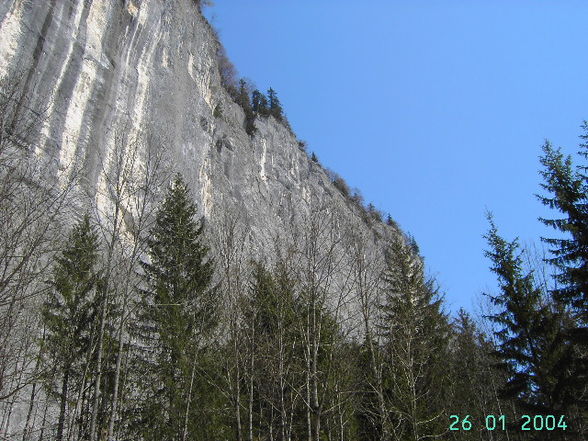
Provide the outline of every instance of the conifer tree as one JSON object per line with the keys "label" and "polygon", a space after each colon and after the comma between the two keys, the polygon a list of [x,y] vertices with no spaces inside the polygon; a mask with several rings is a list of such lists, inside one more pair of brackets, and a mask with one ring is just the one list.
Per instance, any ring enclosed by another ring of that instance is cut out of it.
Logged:
{"label": "conifer tree", "polygon": [[249,89],[245,80],[241,79],[239,82],[239,90],[237,102],[243,109],[245,116],[245,128],[246,132],[250,135],[254,134],[256,130],[254,123],[255,119],[255,114],[251,104]]}
{"label": "conifer tree", "polygon": [[210,422],[203,416],[207,408],[203,381],[199,381],[200,373],[204,368],[204,346],[216,323],[215,290],[210,287],[213,273],[213,262],[208,256],[208,249],[202,242],[203,223],[195,220],[196,208],[190,197],[188,189],[181,176],[177,175],[168,190],[167,195],[158,212],[148,245],[149,262],[143,264],[145,275],[145,288],[142,293],[139,335],[141,343],[138,367],[143,371],[141,389],[147,394],[141,400],[138,412],[140,416],[134,429],[144,440],[192,440],[206,432]]}
{"label": "conifer tree", "polygon": [[249,410],[248,421],[258,421],[255,433],[258,437],[272,432],[280,439],[291,439],[296,429],[301,423],[298,419],[299,404],[298,395],[304,381],[300,371],[302,367],[302,357],[296,319],[300,312],[296,301],[294,284],[283,265],[278,264],[273,272],[260,263],[255,263],[252,276],[251,295],[245,307],[244,334],[248,336],[249,356],[243,369],[248,371],[249,389],[248,394]]}
{"label": "conifer tree", "polygon": [[447,372],[443,365],[448,355],[447,347],[449,328],[446,317],[441,310],[442,300],[434,286],[432,280],[425,279],[423,259],[418,255],[416,244],[404,237],[398,237],[391,243],[386,255],[386,272],[384,276],[386,291],[384,303],[381,307],[382,322],[379,328],[384,342],[383,350],[387,361],[387,370],[384,374],[384,387],[386,395],[386,407],[391,416],[394,435],[397,439],[418,440],[438,436],[445,431],[445,416]]}
{"label": "conifer tree", "polygon": [[56,385],[53,378],[47,380],[47,388],[59,398],[59,416],[55,439],[59,441],[63,440],[68,404],[77,397],[84,384],[84,374],[92,354],[92,334],[96,326],[96,318],[99,301],[99,273],[97,269],[98,259],[98,239],[87,215],[74,226],[69,236],[67,246],[57,259],[54,269],[48,298],[43,306],[42,315],[46,331],[44,343],[46,364],[55,368],[60,384]]}
{"label": "conifer tree", "polygon": [[284,119],[282,106],[280,102],[276,92],[271,87],[267,92],[269,107],[269,114],[281,122]]}
{"label": "conifer tree", "polygon": [[252,110],[262,116],[268,116],[269,114],[268,101],[265,95],[256,89],[252,94]]}
{"label": "conifer tree", "polygon": [[490,249],[485,253],[492,263],[491,269],[497,276],[501,293],[489,297],[498,310],[488,317],[496,326],[495,334],[498,344],[494,354],[500,361],[499,365],[506,374],[507,379],[501,390],[503,398],[514,399],[522,409],[539,413],[550,413],[565,410],[565,404],[561,401],[568,387],[566,378],[567,370],[563,361],[566,348],[561,339],[561,327],[558,322],[558,316],[553,314],[543,292],[535,285],[532,271],[525,272],[517,239],[509,243],[499,235],[493,220],[489,214],[490,230],[485,236]]}
{"label": "conifer tree", "polygon": [[[562,213],[565,217],[557,219],[540,219],[543,223],[565,234],[564,238],[543,238],[550,245],[553,256],[549,261],[557,267],[560,271],[556,278],[559,283],[554,292],[557,299],[572,306],[584,323],[588,325],[588,177],[572,169],[572,161],[570,157],[564,157],[559,149],[554,149],[548,141],[543,145],[543,155],[540,160],[544,168],[541,172],[544,181],[541,186],[550,193],[552,197],[542,196],[537,196],[543,204]],[[582,144],[583,149],[588,149],[588,144]]]}
{"label": "conifer tree", "polygon": [[[561,399],[567,409],[576,408],[580,411],[578,421],[588,417],[588,341],[588,178],[586,165],[573,166],[571,156],[564,157],[559,149],[554,149],[550,143],[546,142],[543,147],[543,154],[540,159],[543,166],[541,173],[543,180],[542,187],[548,192],[549,196],[538,196],[539,200],[545,205],[560,212],[563,216],[556,219],[539,219],[545,224],[563,234],[558,238],[541,238],[551,246],[552,257],[547,261],[555,266],[558,272],[555,276],[556,286],[551,292],[556,303],[554,316],[562,327],[565,350],[560,361],[562,375],[568,373],[567,378],[560,380],[566,384],[562,386]],[[588,158],[588,144],[585,142],[580,145],[579,155]],[[583,122],[584,133],[581,137],[584,141],[588,141],[588,122]]]}
{"label": "conifer tree", "polygon": [[[462,419],[469,415],[474,419],[489,415],[505,415],[508,421],[514,420],[510,406],[498,397],[498,389],[504,381],[504,374],[493,368],[495,361],[491,357],[492,345],[485,335],[478,329],[477,325],[468,313],[464,310],[460,309],[453,323],[451,355],[448,365],[451,378],[451,414],[457,415]],[[474,430],[468,431],[459,430],[450,432],[455,440],[484,440],[509,439],[485,430]]]}

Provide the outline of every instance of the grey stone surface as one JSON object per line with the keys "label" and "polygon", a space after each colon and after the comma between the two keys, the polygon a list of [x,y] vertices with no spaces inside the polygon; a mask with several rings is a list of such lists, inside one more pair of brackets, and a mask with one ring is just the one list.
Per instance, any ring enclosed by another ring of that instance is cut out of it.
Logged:
{"label": "grey stone surface", "polygon": [[[147,156],[146,148],[165,152],[169,172],[178,170],[184,176],[207,223],[214,252],[214,234],[228,218],[237,218],[250,239],[245,246],[250,257],[272,259],[276,252],[275,239],[299,243],[308,238],[308,220],[314,216],[332,221],[319,225],[325,238],[340,241],[334,254],[337,267],[323,266],[332,303],[347,317],[348,327],[357,329],[357,303],[353,299],[356,289],[349,277],[352,247],[341,239],[343,230],[362,238],[361,252],[376,274],[381,266],[385,238],[398,231],[371,218],[333,185],[327,172],[300,149],[295,135],[273,118],[256,120],[257,132],[252,138],[244,130],[244,114],[221,86],[216,57],[218,46],[214,33],[192,0],[0,0],[0,79],[9,81],[18,77],[29,98],[28,107],[45,115],[32,137],[39,161],[47,161],[57,181],[66,182],[71,173],[81,168],[83,176],[81,192],[92,199],[98,213],[108,213],[111,192],[107,179],[117,145],[125,145],[139,139],[141,161]],[[16,430],[22,425],[25,407],[16,406],[11,426]],[[133,206],[123,207],[127,226],[133,224]],[[222,106],[222,116],[214,117],[214,108]],[[322,252],[328,252],[328,241],[324,241]],[[302,249],[299,262],[305,257]]]}
{"label": "grey stone surface", "polygon": [[[189,184],[201,212],[213,226],[227,211],[239,217],[253,234],[253,254],[264,255],[270,253],[273,238],[291,234],[293,226],[318,206],[328,206],[348,225],[370,237],[374,247],[381,249],[380,239],[396,230],[377,222],[366,221],[359,208],[347,200],[332,184],[326,172],[300,149],[296,137],[273,118],[256,120],[258,131],[252,139],[243,129],[243,111],[231,99],[221,85],[216,58],[218,41],[193,0],[78,0],[1,0],[0,5],[0,78],[20,76],[32,98],[31,105],[45,111],[45,123],[37,132],[38,156],[54,163],[57,179],[65,179],[76,165],[83,165],[86,189],[100,206],[108,203],[105,175],[112,156],[116,135],[122,133],[125,139],[150,138],[152,148],[165,149],[171,167],[182,173]],[[221,117],[215,118],[212,112],[219,103],[223,109]]]}

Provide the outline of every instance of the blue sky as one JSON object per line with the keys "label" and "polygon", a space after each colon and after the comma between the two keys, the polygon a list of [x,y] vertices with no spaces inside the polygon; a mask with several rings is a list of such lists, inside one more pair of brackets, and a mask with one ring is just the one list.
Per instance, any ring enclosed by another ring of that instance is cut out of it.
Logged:
{"label": "blue sky", "polygon": [[333,169],[384,212],[389,212],[402,228],[415,236],[431,274],[437,278],[452,312],[461,306],[474,311],[480,293],[495,290],[495,279],[484,256],[485,210],[491,210],[503,235],[529,243],[550,232],[535,220],[540,216],[551,216],[532,195],[540,192],[538,155],[545,138],[569,153],[577,151],[582,120],[588,119],[588,1],[496,0],[428,1],[270,0],[217,0],[206,12],[238,70],[263,90],[271,86],[277,91],[293,128],[326,167]]}

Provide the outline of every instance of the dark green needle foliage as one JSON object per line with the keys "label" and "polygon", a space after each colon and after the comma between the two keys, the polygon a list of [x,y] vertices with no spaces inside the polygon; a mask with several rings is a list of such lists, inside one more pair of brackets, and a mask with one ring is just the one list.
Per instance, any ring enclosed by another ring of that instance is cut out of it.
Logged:
{"label": "dark green needle foliage", "polygon": [[74,226],[68,238],[67,245],[57,258],[50,284],[51,288],[42,310],[42,316],[45,327],[44,352],[44,360],[47,366],[53,368],[57,375],[47,379],[46,384],[48,390],[58,399],[60,410],[55,439],[60,440],[64,437],[65,420],[68,403],[74,403],[84,383],[84,372],[90,362],[93,349],[92,344],[96,327],[99,300],[98,239],[87,215]]}
{"label": "dark green needle foliage", "polygon": [[[564,237],[542,239],[552,246],[550,250],[553,256],[550,260],[558,269],[559,273],[556,277],[559,283],[553,294],[557,299],[570,305],[581,317],[584,322],[588,322],[588,207],[587,202],[588,180],[587,176],[572,168],[572,162],[571,157],[565,157],[559,149],[554,149],[548,141],[543,147],[543,155],[540,160],[544,168],[541,172],[544,181],[541,185],[551,196],[537,196],[543,204],[562,213],[563,217],[556,219],[540,219],[543,223],[563,233]],[[586,149],[586,143],[582,147]]]}
{"label": "dark green needle foliage", "polygon": [[210,287],[213,270],[212,260],[208,256],[208,249],[202,242],[203,223],[195,220],[196,208],[191,200],[188,189],[181,176],[177,175],[168,189],[167,195],[157,214],[148,244],[149,261],[143,264],[145,275],[145,287],[143,291],[138,333],[142,342],[137,363],[141,373],[140,388],[144,394],[139,401],[137,411],[139,418],[134,429],[144,440],[191,440],[203,436],[214,437],[209,431],[211,418],[206,413],[213,402],[202,376],[206,368],[207,351],[206,344],[215,324],[215,290]]}
{"label": "dark green needle foliage", "polygon": [[264,117],[269,115],[269,110],[268,101],[264,94],[257,89],[252,92],[252,107],[253,111]]}
{"label": "dark green needle foliage", "polygon": [[561,338],[561,317],[545,299],[545,295],[535,283],[532,271],[525,271],[517,239],[509,243],[499,235],[493,220],[489,214],[490,230],[485,236],[490,249],[485,253],[492,263],[491,269],[498,277],[500,293],[489,298],[497,308],[497,312],[488,317],[496,326],[495,335],[499,343],[494,354],[499,360],[499,366],[507,373],[507,380],[502,389],[502,397],[510,399],[514,399],[522,409],[537,413],[550,413],[565,410],[565,405],[562,401],[566,388],[568,372],[564,360],[566,348]]}
{"label": "dark green needle foliage", "polygon": [[435,288],[433,280],[426,279],[424,272],[424,264],[415,242],[407,237],[399,237],[391,242],[386,254],[386,270],[384,278],[386,289],[385,300],[381,308],[383,318],[380,331],[385,343],[384,348],[387,369],[384,373],[384,389],[393,427],[393,432],[401,439],[421,439],[425,437],[435,437],[445,431],[445,415],[447,371],[444,365],[448,357],[447,345],[449,332],[447,318],[442,311],[442,299]]}
{"label": "dark green needle foliage", "polygon": [[[548,261],[558,270],[555,276],[556,286],[552,291],[555,313],[561,324],[565,348],[559,367],[569,374],[561,393],[567,408],[577,408],[579,420],[588,416],[588,320],[588,180],[586,164],[573,166],[571,157],[563,155],[559,149],[554,149],[548,141],[543,147],[541,175],[543,179],[542,187],[547,191],[548,196],[537,196],[542,203],[562,214],[560,218],[552,219],[539,219],[545,224],[553,228],[560,233],[559,237],[541,238],[549,244],[552,257]],[[584,133],[581,137],[583,141],[579,155],[585,160],[588,156],[588,125],[585,121],[582,126]]]}
{"label": "dark green needle foliage", "polygon": [[[448,364],[451,374],[451,413],[457,415],[471,415],[483,421],[483,417],[487,415],[505,415],[508,421],[515,421],[512,408],[507,401],[500,400],[497,394],[497,388],[501,386],[505,379],[504,373],[493,368],[496,360],[491,358],[492,344],[478,328],[476,323],[466,311],[461,308],[453,322],[450,363]],[[469,431],[451,431],[452,439],[459,440],[486,440],[507,439],[499,437],[493,432],[478,429]]]}
{"label": "dark green needle foliage", "polygon": [[255,122],[255,113],[250,98],[249,89],[245,80],[241,79],[239,82],[239,90],[237,98],[237,102],[243,109],[245,116],[245,129],[247,133],[251,136],[255,133],[256,130],[254,122]]}
{"label": "dark green needle foliage", "polygon": [[269,114],[275,118],[279,121],[284,121],[283,109],[280,101],[278,97],[276,92],[271,87],[267,93],[269,109]]}

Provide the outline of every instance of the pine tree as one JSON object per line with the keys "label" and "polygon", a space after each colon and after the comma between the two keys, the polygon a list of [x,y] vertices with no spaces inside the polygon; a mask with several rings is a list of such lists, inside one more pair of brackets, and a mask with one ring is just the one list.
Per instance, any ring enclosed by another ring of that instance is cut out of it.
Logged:
{"label": "pine tree", "polygon": [[254,263],[250,296],[245,306],[243,332],[248,338],[248,356],[243,370],[247,372],[248,381],[244,388],[247,392],[248,412],[248,420],[258,422],[254,431],[256,436],[273,433],[280,439],[291,439],[297,425],[301,423],[298,419],[298,394],[304,380],[300,373],[303,363],[299,342],[301,338],[298,334],[297,319],[300,312],[296,304],[294,284],[283,265],[277,265],[274,271],[270,271],[263,264]]}
{"label": "pine tree", "polygon": [[[498,388],[504,381],[504,374],[493,368],[495,361],[490,357],[491,344],[485,335],[480,332],[475,322],[465,310],[460,309],[453,323],[450,357],[448,365],[451,379],[451,413],[463,419],[466,415],[470,415],[473,423],[480,417],[491,415],[505,415],[508,421],[515,420],[510,407],[505,400],[500,400],[498,396]],[[466,431],[460,430],[451,432],[454,440],[485,440],[508,439],[507,437],[501,438],[497,433],[476,430]]]}
{"label": "pine tree", "polygon": [[[585,165],[573,167],[571,156],[564,157],[559,149],[554,149],[549,142],[545,142],[541,162],[543,169],[541,173],[543,180],[542,186],[551,196],[538,196],[539,200],[545,205],[562,213],[563,217],[556,219],[539,219],[545,224],[563,234],[557,238],[541,238],[550,245],[552,257],[547,261],[555,266],[559,272],[555,275],[557,286],[551,292],[556,303],[554,318],[565,328],[561,332],[566,350],[562,356],[560,372],[569,374],[568,378],[560,380],[565,384],[561,393],[565,407],[569,409],[577,408],[579,412],[578,421],[588,417],[588,331],[588,178]],[[588,144],[585,142],[580,145],[580,156],[588,158]],[[581,137],[584,141],[588,140],[588,123],[583,122],[584,133]]]}
{"label": "pine tree", "polygon": [[269,105],[269,114],[275,118],[280,121],[284,121],[283,111],[282,107],[276,92],[271,87],[267,93]]}
{"label": "pine tree", "polygon": [[199,374],[203,368],[204,346],[216,323],[216,307],[215,290],[210,287],[213,273],[213,262],[208,256],[208,249],[202,242],[203,222],[195,221],[196,207],[190,199],[189,191],[181,176],[177,175],[168,190],[167,195],[158,212],[148,245],[149,262],[143,264],[146,286],[142,293],[142,302],[138,332],[142,343],[142,353],[137,365],[144,371],[142,388],[148,395],[142,399],[138,411],[140,418],[135,429],[144,440],[194,440],[197,434],[206,433],[209,421],[203,416],[207,408]]}
{"label": "pine tree", "polygon": [[245,128],[246,132],[250,135],[254,134],[256,130],[254,122],[255,120],[255,114],[251,102],[249,91],[250,90],[245,80],[241,79],[239,82],[239,90],[238,95],[237,102],[243,109],[245,116]]}
{"label": "pine tree", "polygon": [[59,398],[59,416],[55,440],[61,441],[64,436],[65,420],[68,404],[78,396],[86,381],[84,373],[91,361],[92,351],[92,334],[96,327],[99,300],[98,243],[98,239],[87,215],[74,226],[68,238],[67,246],[58,258],[53,273],[49,295],[43,306],[42,315],[46,330],[45,343],[45,364],[54,367],[60,380],[60,386],[55,386],[53,379],[47,379],[47,388]]}
{"label": "pine tree", "polygon": [[[556,278],[560,286],[553,292],[557,299],[569,305],[575,309],[584,323],[588,325],[588,178],[578,172],[573,170],[571,157],[564,157],[559,149],[554,149],[548,141],[543,147],[543,155],[540,160],[545,169],[540,172],[545,182],[541,186],[550,193],[553,197],[538,196],[541,202],[551,208],[560,211],[565,217],[558,219],[540,219],[543,223],[563,233],[568,237],[560,238],[544,238],[543,240],[552,246],[550,250],[554,257],[548,260],[560,270]],[[587,144],[582,144],[584,149],[588,148]]]}
{"label": "pine tree", "polygon": [[262,116],[268,116],[269,114],[268,100],[263,93],[256,89],[252,94],[252,110]]}
{"label": "pine tree", "polygon": [[552,306],[545,300],[545,294],[535,285],[532,271],[525,272],[517,239],[509,242],[500,237],[492,218],[489,214],[490,230],[485,236],[490,249],[485,253],[492,263],[491,269],[497,276],[501,293],[489,297],[499,311],[488,317],[497,326],[495,333],[498,345],[494,354],[500,361],[499,365],[507,375],[507,380],[501,390],[503,398],[514,399],[522,409],[538,413],[552,413],[565,410],[565,405],[562,401],[562,396],[567,389],[567,370],[563,361],[566,348],[561,339],[561,327],[558,321],[558,316],[551,311]]}
{"label": "pine tree", "polygon": [[404,237],[397,237],[391,243],[386,254],[386,272],[384,278],[386,289],[385,300],[381,307],[382,317],[380,332],[383,338],[387,370],[384,374],[384,386],[387,402],[386,406],[391,415],[392,429],[397,439],[417,440],[437,436],[445,431],[445,413],[447,382],[447,372],[443,365],[448,355],[447,343],[449,334],[449,327],[446,316],[441,310],[442,300],[434,286],[434,281],[425,279],[423,259],[418,255],[416,244]]}

